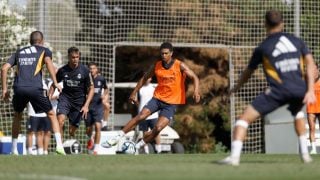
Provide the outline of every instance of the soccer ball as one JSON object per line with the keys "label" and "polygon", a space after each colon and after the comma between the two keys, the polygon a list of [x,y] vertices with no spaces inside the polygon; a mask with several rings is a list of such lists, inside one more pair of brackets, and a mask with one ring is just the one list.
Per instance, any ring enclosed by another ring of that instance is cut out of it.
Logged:
{"label": "soccer ball", "polygon": [[121,151],[122,149],[122,153],[127,154],[135,154],[136,150],[135,145],[135,143],[131,141],[126,141],[122,144]]}

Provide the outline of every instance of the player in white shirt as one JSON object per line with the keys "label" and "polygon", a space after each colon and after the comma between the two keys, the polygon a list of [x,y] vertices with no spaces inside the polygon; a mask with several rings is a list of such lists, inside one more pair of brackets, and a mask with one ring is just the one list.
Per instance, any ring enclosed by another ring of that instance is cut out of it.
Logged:
{"label": "player in white shirt", "polygon": [[[156,86],[151,84],[151,78],[149,78],[139,91],[138,95],[139,99],[139,104],[138,111],[140,112],[146,104],[150,101],[153,96],[154,91]],[[139,130],[142,130],[144,135],[145,135],[145,133],[149,131],[149,127],[151,129],[153,129],[156,124],[157,120],[159,116],[158,112],[156,112],[147,117],[146,120],[142,121],[139,125]],[[156,153],[161,153],[160,135],[158,135],[155,139],[155,147]],[[144,145],[144,150],[146,154],[149,154],[149,149],[147,144]]]}

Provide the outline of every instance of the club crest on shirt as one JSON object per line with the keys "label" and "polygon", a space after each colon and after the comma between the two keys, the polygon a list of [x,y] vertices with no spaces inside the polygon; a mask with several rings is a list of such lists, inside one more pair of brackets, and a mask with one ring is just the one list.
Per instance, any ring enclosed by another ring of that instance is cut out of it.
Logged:
{"label": "club crest on shirt", "polygon": [[98,81],[97,84],[99,86],[101,86],[101,81]]}
{"label": "club crest on shirt", "polygon": [[81,79],[81,74],[78,74],[77,77],[79,79]]}

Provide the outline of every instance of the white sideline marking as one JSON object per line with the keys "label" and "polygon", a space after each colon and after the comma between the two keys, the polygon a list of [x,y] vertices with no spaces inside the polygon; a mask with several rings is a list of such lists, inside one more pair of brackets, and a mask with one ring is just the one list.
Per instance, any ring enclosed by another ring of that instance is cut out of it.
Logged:
{"label": "white sideline marking", "polygon": [[78,177],[66,176],[53,175],[43,174],[18,174],[4,173],[0,173],[0,177],[18,177],[20,179],[35,179],[52,180],[88,180],[85,178]]}

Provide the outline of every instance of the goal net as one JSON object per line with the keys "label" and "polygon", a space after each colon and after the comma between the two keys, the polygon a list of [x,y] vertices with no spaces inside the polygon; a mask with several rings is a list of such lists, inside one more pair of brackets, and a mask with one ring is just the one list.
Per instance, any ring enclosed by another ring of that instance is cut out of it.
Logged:
{"label": "goal net", "polygon": [[[319,1],[279,0],[260,1],[252,0],[165,0],[161,1],[141,0],[19,0],[1,0],[0,5],[0,56],[2,65],[16,49],[27,44],[29,33],[35,29],[42,31],[48,46],[54,51],[54,62],[60,65],[67,63],[66,52],[68,47],[75,46],[80,48],[82,55],[81,61],[85,64],[93,61],[99,64],[102,74],[111,84],[115,84],[115,73],[116,47],[124,45],[157,46],[164,41],[170,41],[181,47],[208,47],[225,48],[229,49],[230,75],[230,86],[234,85],[247,63],[253,49],[265,36],[263,25],[263,16],[266,10],[273,9],[278,9],[283,12],[286,23],[286,31],[296,34],[305,40],[314,53],[316,60],[319,55],[319,13]],[[231,102],[231,121],[233,126],[236,117],[252,99],[267,86],[260,70],[255,73],[253,78],[240,91],[230,98]],[[250,152],[259,153],[264,151],[263,125],[260,119],[249,128],[248,137],[244,145],[244,152]],[[4,103],[0,101],[0,130],[7,135],[11,135],[11,124],[13,116],[13,111],[10,103]],[[110,87],[111,117],[114,113],[114,85]],[[84,143],[86,139],[82,124],[76,138]],[[12,85],[13,72],[10,72],[9,84]],[[25,114],[24,119],[28,119]]]}

